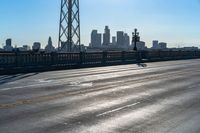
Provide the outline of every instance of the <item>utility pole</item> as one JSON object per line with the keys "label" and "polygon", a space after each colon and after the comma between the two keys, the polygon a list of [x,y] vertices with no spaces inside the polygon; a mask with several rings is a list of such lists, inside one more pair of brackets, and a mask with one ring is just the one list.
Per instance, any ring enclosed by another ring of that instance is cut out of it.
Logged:
{"label": "utility pole", "polygon": [[138,33],[136,28],[132,34],[133,38],[132,36],[132,44],[134,44],[134,49],[132,50],[137,51],[137,42],[141,41],[140,40],[139,31]]}
{"label": "utility pole", "polygon": [[79,51],[81,51],[81,46],[80,48],[81,43],[80,38],[80,22],[79,5],[79,0],[61,0],[61,8],[60,15],[59,32],[58,47],[60,51],[65,52],[73,52],[75,47],[76,48],[78,47]]}

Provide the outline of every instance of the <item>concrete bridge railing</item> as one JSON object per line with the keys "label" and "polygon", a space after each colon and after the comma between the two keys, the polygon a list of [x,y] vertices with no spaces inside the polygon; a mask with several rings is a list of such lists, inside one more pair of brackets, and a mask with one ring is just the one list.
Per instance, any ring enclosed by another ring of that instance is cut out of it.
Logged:
{"label": "concrete bridge railing", "polygon": [[0,55],[0,73],[6,74],[11,72],[16,73],[22,72],[43,71],[56,70],[60,69],[75,68],[87,67],[98,66],[112,65],[119,64],[123,64],[152,61],[157,61],[174,60],[183,59],[200,58],[200,51],[142,51],[138,52],[128,51],[124,51],[120,52],[92,52],[70,53],[43,53],[23,52],[19,53],[11,52],[1,52]]}

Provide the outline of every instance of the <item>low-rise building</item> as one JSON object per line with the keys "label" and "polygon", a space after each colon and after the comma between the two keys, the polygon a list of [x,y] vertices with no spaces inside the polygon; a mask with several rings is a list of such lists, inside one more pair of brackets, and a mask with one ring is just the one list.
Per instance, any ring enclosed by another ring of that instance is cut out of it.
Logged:
{"label": "low-rise building", "polygon": [[32,48],[33,51],[38,52],[41,48],[41,43],[39,42],[34,42]]}
{"label": "low-rise building", "polygon": [[161,50],[166,49],[167,49],[167,43],[163,42],[161,42],[160,41],[159,46]]}
{"label": "low-rise building", "polygon": [[26,45],[23,45],[23,47],[19,47],[18,50],[24,52],[26,51],[30,51],[31,50],[30,46]]}

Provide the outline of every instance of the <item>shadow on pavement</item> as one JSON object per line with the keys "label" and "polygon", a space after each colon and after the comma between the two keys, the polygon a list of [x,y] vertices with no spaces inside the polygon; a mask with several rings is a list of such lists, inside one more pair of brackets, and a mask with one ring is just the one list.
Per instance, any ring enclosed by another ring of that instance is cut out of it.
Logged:
{"label": "shadow on pavement", "polygon": [[138,67],[143,67],[143,68],[147,67],[147,64],[141,63],[137,63]]}
{"label": "shadow on pavement", "polygon": [[22,74],[12,75],[8,75],[0,76],[0,85],[7,83],[16,81],[22,79],[37,75],[39,73],[31,73],[29,74]]}

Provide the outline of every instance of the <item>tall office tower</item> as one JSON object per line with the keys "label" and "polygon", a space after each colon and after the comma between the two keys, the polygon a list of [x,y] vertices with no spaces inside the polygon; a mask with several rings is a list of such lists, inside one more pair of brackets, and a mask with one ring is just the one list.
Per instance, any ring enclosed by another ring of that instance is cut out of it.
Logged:
{"label": "tall office tower", "polygon": [[152,49],[159,49],[160,48],[159,45],[159,41],[157,40],[153,40],[152,45]]}
{"label": "tall office tower", "polygon": [[6,42],[6,46],[12,46],[12,39],[7,39]]}
{"label": "tall office tower", "polygon": [[105,26],[105,30],[103,36],[103,45],[109,45],[110,43],[110,30],[108,26]]}
{"label": "tall office tower", "polygon": [[97,30],[93,30],[91,34],[91,40],[90,47],[95,48],[100,48],[102,43],[101,35],[100,32],[99,34]]}
{"label": "tall office tower", "polygon": [[114,35],[112,38],[112,45],[116,45],[117,44],[116,37]]}
{"label": "tall office tower", "polygon": [[12,39],[7,39],[6,41],[6,45],[4,47],[4,51],[12,51],[13,50],[12,43]]}
{"label": "tall office tower", "polygon": [[126,32],[124,35],[124,45],[128,48],[130,45],[130,38]]}
{"label": "tall office tower", "polygon": [[79,51],[80,49],[80,43],[81,45],[80,38],[80,23],[79,6],[79,0],[61,0],[61,8],[60,15],[59,32],[59,38],[58,47],[60,51],[65,52],[71,52],[73,51],[73,47],[75,47],[79,46]]}
{"label": "tall office tower", "polygon": [[117,45],[120,46],[124,46],[125,39],[124,36],[124,32],[122,31],[117,31]]}

